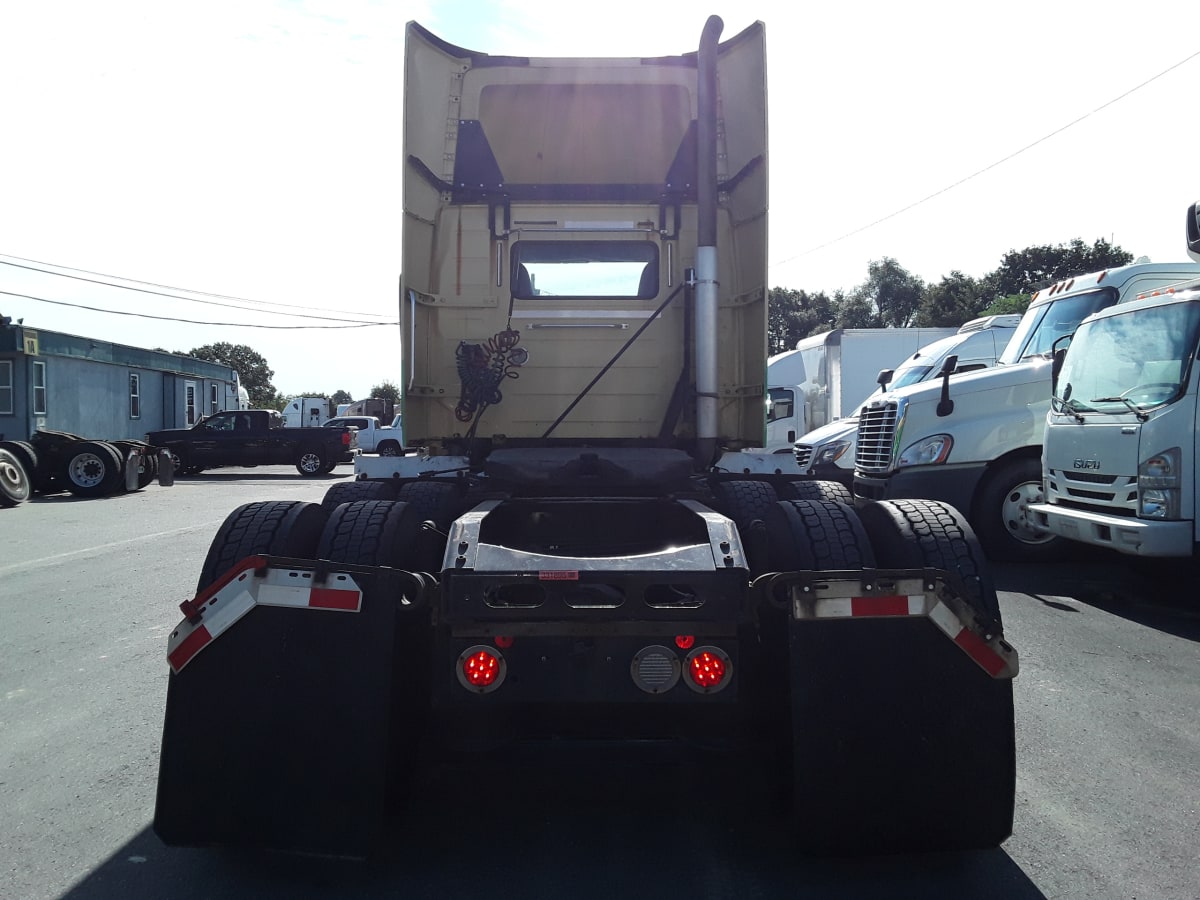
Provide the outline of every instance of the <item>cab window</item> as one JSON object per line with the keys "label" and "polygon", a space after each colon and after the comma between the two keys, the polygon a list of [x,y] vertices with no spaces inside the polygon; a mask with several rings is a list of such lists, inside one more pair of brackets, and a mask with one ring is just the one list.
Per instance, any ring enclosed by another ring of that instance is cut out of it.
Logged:
{"label": "cab window", "polygon": [[644,241],[537,241],[523,240],[513,246],[511,289],[514,299],[571,298],[602,298],[653,299],[658,295],[659,278],[657,245]]}

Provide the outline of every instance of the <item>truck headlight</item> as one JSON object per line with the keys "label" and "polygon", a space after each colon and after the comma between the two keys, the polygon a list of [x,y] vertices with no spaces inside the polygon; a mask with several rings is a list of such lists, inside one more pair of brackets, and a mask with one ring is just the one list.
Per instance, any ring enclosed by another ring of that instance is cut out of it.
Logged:
{"label": "truck headlight", "polygon": [[1182,455],[1180,448],[1172,448],[1149,457],[1141,463],[1138,470],[1138,517],[1143,518],[1166,519],[1178,519],[1180,514],[1180,476]]}
{"label": "truck headlight", "polygon": [[919,465],[937,464],[945,462],[953,446],[953,438],[947,434],[937,434],[923,439],[905,448],[898,457],[897,468]]}
{"label": "truck headlight", "polygon": [[850,447],[852,442],[848,440],[831,443],[820,448],[814,455],[813,464],[832,464],[842,457]]}

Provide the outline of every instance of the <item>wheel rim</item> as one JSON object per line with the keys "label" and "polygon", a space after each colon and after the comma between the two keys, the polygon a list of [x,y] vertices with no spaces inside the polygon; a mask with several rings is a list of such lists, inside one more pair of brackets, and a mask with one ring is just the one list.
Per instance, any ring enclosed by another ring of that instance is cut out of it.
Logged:
{"label": "wheel rim", "polygon": [[391,445],[387,445],[380,448],[378,452],[379,456],[391,457],[399,456],[397,448]]}
{"label": "wheel rim", "polygon": [[1046,544],[1055,538],[1054,533],[1040,529],[1034,524],[1029,512],[1030,504],[1043,502],[1044,494],[1040,482],[1026,482],[1015,486],[1006,494],[1001,511],[1002,520],[1009,534],[1016,540],[1025,544]]}
{"label": "wheel rim", "polygon": [[4,487],[6,493],[13,498],[27,499],[29,491],[29,485],[25,478],[24,473],[18,467],[16,463],[7,459],[0,459],[0,482]]}
{"label": "wheel rim", "polygon": [[299,461],[299,465],[302,470],[307,473],[315,473],[320,471],[323,463],[321,458],[318,454],[311,452],[307,452],[302,454]]}
{"label": "wheel rim", "polygon": [[89,488],[98,486],[102,484],[107,473],[107,464],[97,455],[90,452],[85,452],[79,454],[72,459],[68,467],[68,474],[72,483],[80,487]]}

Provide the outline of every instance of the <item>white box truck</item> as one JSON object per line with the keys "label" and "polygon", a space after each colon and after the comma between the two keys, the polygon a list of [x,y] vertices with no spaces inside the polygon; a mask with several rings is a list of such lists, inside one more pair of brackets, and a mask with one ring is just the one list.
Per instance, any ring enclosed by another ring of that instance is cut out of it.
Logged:
{"label": "white box truck", "polygon": [[[975,371],[994,365],[1020,321],[1020,314],[981,317],[963,324],[954,335],[937,340],[912,354],[894,370],[884,370],[879,373],[880,387],[872,396],[935,378],[948,357],[956,357],[955,373]],[[848,486],[852,483],[858,419],[857,412],[860,404],[851,416],[833,421],[802,436],[795,444],[793,449],[798,471],[802,475],[840,482]]]}
{"label": "white box truck", "polygon": [[924,345],[956,333],[956,328],[929,328],[836,329],[799,340],[795,349],[769,357],[767,367],[768,400],[766,452],[771,453],[791,453],[798,437],[831,422],[854,414],[863,401],[876,389],[878,376],[882,369],[896,366]]}
{"label": "white box truck", "polygon": [[[1200,280],[1150,292],[1136,300],[1098,312],[1083,321],[1057,360],[1043,453],[1044,501],[1030,507],[1036,523],[1059,537],[1146,557],[1192,557],[1200,540],[1200,481],[1197,477],[1196,442],[1200,370],[1194,363],[1200,350],[1200,284]],[[1200,262],[1200,211],[1195,203],[1188,210],[1188,248],[1193,258]]]}
{"label": "white box truck", "polygon": [[921,498],[944,500],[965,513],[992,559],[1032,561],[1054,559],[1063,551],[1064,540],[1033,521],[1029,506],[1042,500],[1041,447],[1051,392],[1051,352],[1056,339],[1071,334],[1086,316],[1149,291],[1200,276],[1200,266],[1193,263],[1145,264],[1125,266],[1063,280],[1036,293],[995,367],[976,372],[942,377],[888,392],[864,405],[859,417],[853,491],[862,500]]}

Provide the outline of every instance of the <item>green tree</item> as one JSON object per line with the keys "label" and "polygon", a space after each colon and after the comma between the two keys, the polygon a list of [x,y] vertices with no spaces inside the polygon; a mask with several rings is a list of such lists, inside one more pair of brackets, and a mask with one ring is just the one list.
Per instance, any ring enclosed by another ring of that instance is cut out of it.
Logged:
{"label": "green tree", "polygon": [[1004,255],[998,268],[987,276],[986,280],[992,290],[991,299],[1017,294],[1030,294],[1063,279],[1128,264],[1133,260],[1132,254],[1102,239],[1098,239],[1090,247],[1078,237],[1065,244],[1032,246],[1021,250],[1010,250]]}
{"label": "green tree", "polygon": [[867,280],[852,291],[851,296],[856,303],[846,308],[848,313],[853,310],[855,320],[860,317],[860,306],[864,303],[873,310],[872,323],[865,325],[845,326],[841,327],[906,327],[910,325],[919,306],[924,288],[923,281],[906,270],[893,258],[886,257],[869,263]]}
{"label": "green tree", "polygon": [[1027,309],[1032,297],[1028,294],[1010,294],[995,299],[979,312],[979,316],[986,316],[1008,314],[1022,314]]}
{"label": "green tree", "polygon": [[935,327],[958,326],[977,316],[979,308],[986,299],[981,297],[981,287],[975,279],[955,269],[938,283],[929,285],[924,290],[919,308],[913,318],[912,325],[922,327]]}
{"label": "green tree", "polygon": [[347,391],[339,389],[330,396],[330,399],[334,404],[339,405],[352,402],[353,398],[351,394]]}
{"label": "green tree", "polygon": [[802,291],[774,287],[769,293],[768,322],[768,352],[772,355],[795,348],[797,341],[807,336],[831,329],[835,318],[834,303],[823,291],[812,294]]}
{"label": "green tree", "polygon": [[842,294],[836,307],[836,315],[834,326],[838,328],[871,328],[880,327],[880,320],[877,309],[865,294],[855,291],[848,295]]}
{"label": "green tree", "polygon": [[278,408],[271,405],[277,396],[277,391],[271,380],[274,373],[263,356],[247,345],[219,342],[192,349],[186,352],[177,351],[179,355],[185,355],[229,366],[237,371],[241,384],[249,394],[251,406],[257,408]]}
{"label": "green tree", "polygon": [[398,386],[394,383],[390,381],[385,381],[373,387],[368,396],[371,398],[380,398],[388,400],[394,403],[399,402],[400,398],[400,391]]}

